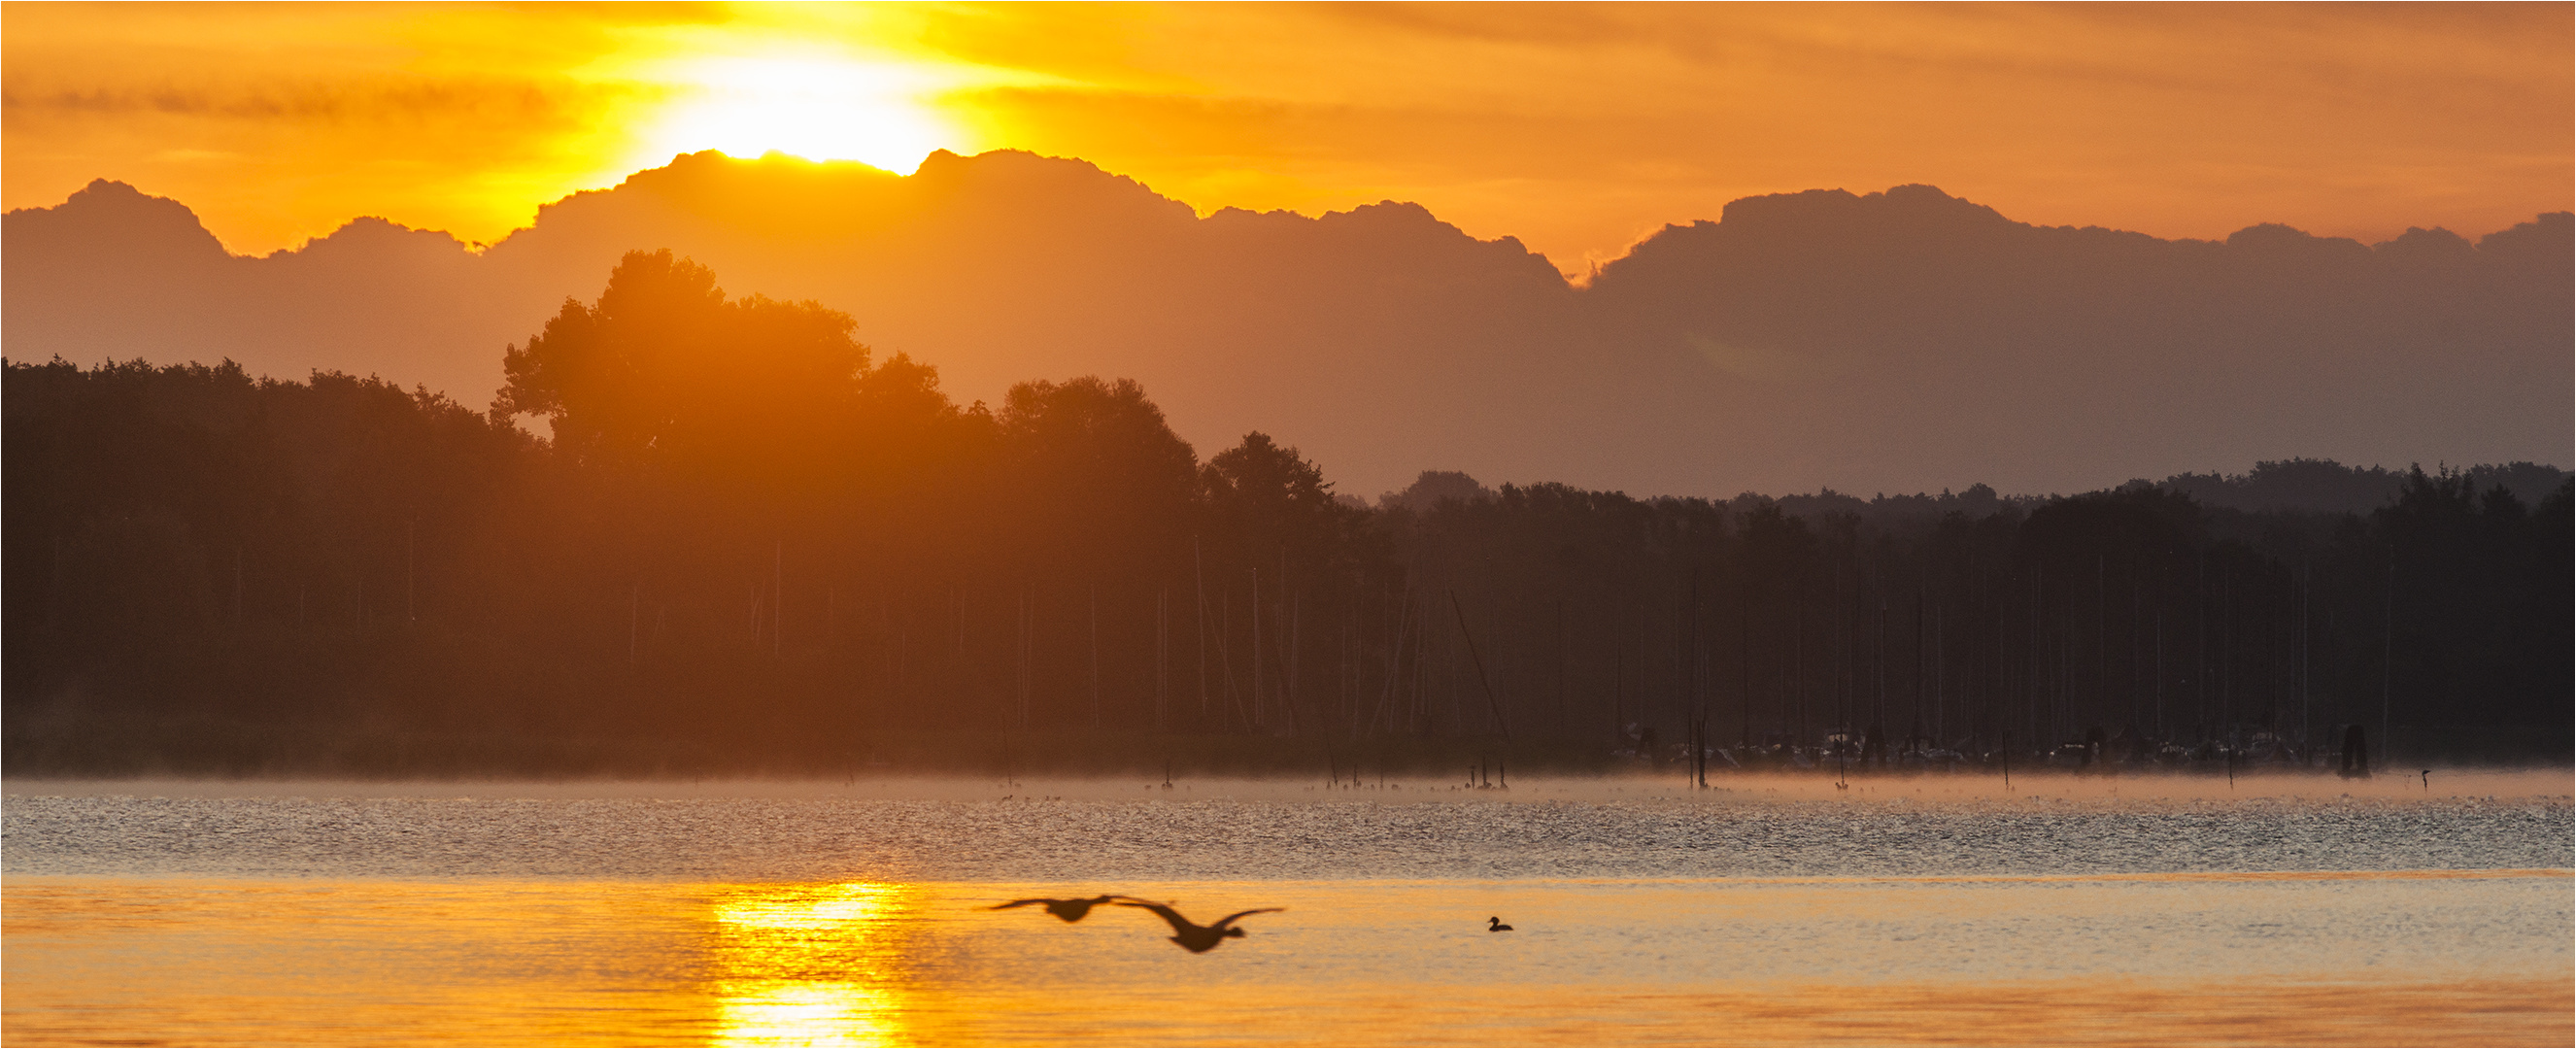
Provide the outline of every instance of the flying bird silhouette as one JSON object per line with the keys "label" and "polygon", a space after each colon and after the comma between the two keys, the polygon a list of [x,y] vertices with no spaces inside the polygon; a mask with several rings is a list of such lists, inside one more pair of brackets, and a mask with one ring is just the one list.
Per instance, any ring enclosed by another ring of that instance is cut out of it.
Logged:
{"label": "flying bird silhouette", "polygon": [[1147,909],[1162,917],[1175,930],[1171,941],[1194,953],[1204,953],[1220,945],[1225,938],[1246,936],[1246,931],[1232,926],[1233,922],[1253,914],[1281,911],[1285,908],[1262,908],[1243,911],[1222,918],[1205,927],[1194,924],[1167,905],[1121,897],[1114,900],[1118,905]]}
{"label": "flying bird silhouette", "polygon": [[1124,898],[1106,894],[1086,899],[1068,899],[1034,898],[1011,901],[988,908],[994,910],[1009,909],[1035,904],[1044,905],[1046,911],[1068,923],[1078,922],[1084,918],[1093,907],[1110,903]]}
{"label": "flying bird silhouette", "polygon": [[1512,925],[1501,923],[1498,916],[1489,917],[1489,932],[1496,932],[1515,931]]}

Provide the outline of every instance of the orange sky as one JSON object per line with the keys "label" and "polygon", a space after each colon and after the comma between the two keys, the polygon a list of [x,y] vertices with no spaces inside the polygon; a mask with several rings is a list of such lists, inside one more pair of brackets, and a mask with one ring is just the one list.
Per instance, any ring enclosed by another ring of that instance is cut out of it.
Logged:
{"label": "orange sky", "polygon": [[2436,223],[2473,236],[2576,203],[2576,81],[2570,4],[2339,7],[1196,6],[114,6],[0,5],[0,205],[49,206],[98,176],[187,202],[236,253],[289,247],[363,213],[488,241],[530,221],[537,205],[701,147],[855,158],[907,172],[927,149],[1019,148],[1085,158],[1206,210],[1228,205],[1319,212],[1387,198],[1415,200],[1478,236],[1517,235],[1571,272],[1612,256],[1660,223],[1715,216],[1726,200],[1757,192],[1929,182],[2028,222],[2113,225],[2168,236],[2217,236],[2262,220],[2372,240]]}

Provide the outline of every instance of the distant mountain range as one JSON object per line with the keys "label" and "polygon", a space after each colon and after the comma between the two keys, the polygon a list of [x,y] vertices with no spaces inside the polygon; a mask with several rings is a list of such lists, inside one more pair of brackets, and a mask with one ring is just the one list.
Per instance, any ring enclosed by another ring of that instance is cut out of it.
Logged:
{"label": "distant mountain range", "polygon": [[2215,242],[2022,223],[1924,185],[1860,195],[1829,189],[1734,201],[1717,221],[1664,227],[1580,287],[1511,238],[1479,242],[1417,205],[1389,202],[1316,217],[1226,209],[1207,216],[1088,163],[1009,152],[933,155],[910,177],[854,165],[696,154],[541,208],[536,222],[486,249],[372,218],[268,257],[231,256],[183,204],[102,179],[55,207],[11,211],[0,225],[0,345],[12,360],[232,360],[282,378],[328,368],[427,385],[480,408],[499,384],[502,347],[528,338],[566,297],[594,299],[623,251],[667,247],[714,268],[729,293],[816,300],[856,316],[862,341],[934,363],[957,398],[994,400],[1013,381],[1091,374],[1137,378],[1204,456],[1257,428],[1300,447],[1349,493],[1401,489],[1423,468],[1652,494],[1929,490],[1984,482],[2007,492],[2069,491],[2304,456],[2364,464],[2570,462],[2576,401],[2576,216],[2559,211],[2473,241],[2437,228],[2370,245],[2262,224]]}

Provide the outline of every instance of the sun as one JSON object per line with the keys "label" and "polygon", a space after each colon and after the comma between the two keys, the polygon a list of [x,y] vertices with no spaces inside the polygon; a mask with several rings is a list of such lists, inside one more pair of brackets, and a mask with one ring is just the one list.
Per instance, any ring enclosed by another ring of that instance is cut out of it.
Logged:
{"label": "sun", "polygon": [[952,144],[953,133],[923,100],[931,88],[923,76],[905,67],[812,57],[745,58],[697,59],[671,71],[682,97],[665,109],[646,138],[643,154],[656,164],[675,154],[714,148],[734,157],[751,158],[775,151],[815,161],[854,160],[893,172],[910,173],[928,153]]}

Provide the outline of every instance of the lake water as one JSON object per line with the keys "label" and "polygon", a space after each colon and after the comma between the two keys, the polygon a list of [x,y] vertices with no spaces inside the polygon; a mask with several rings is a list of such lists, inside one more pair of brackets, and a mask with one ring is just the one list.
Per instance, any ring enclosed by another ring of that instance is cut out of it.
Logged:
{"label": "lake water", "polygon": [[[2568,774],[2439,772],[2430,781],[2165,777],[2113,780],[1884,779],[1838,790],[1819,780],[1737,781],[1707,792],[1642,780],[1517,782],[1509,793],[1416,785],[1327,790],[1320,784],[912,781],[686,784],[9,783],[0,815],[0,1037],[12,1044],[1627,1044],[1953,1043],[2568,1044],[2576,1040],[2576,833]],[[1200,921],[1259,906],[1245,937],[1193,956],[1148,911],[1101,907],[1077,925],[996,901],[1101,892],[1164,900]]]}

